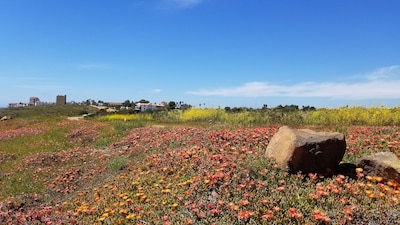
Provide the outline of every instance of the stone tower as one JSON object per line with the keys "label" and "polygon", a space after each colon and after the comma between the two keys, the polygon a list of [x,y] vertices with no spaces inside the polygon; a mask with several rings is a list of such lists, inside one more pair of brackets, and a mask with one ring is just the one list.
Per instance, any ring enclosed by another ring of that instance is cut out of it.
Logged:
{"label": "stone tower", "polygon": [[58,95],[56,99],[56,105],[65,105],[66,103],[66,95]]}

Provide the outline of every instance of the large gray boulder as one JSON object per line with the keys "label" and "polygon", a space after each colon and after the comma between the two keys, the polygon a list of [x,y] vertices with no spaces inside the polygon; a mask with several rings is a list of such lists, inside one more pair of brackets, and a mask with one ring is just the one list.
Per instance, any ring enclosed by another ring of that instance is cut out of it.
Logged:
{"label": "large gray boulder", "polygon": [[266,152],[266,156],[273,159],[283,168],[287,168],[290,173],[296,173],[300,172],[306,174],[310,173],[329,174],[333,172],[333,169],[337,167],[341,161],[345,153],[346,147],[345,139],[343,134],[336,132],[318,132],[308,129],[293,129],[283,125],[272,138],[268,145]]}
{"label": "large gray boulder", "polygon": [[380,152],[375,154],[363,157],[359,162],[358,167],[363,168],[364,175],[375,176],[381,177],[386,181],[395,181],[396,183],[400,183],[400,160],[394,153],[390,152]]}

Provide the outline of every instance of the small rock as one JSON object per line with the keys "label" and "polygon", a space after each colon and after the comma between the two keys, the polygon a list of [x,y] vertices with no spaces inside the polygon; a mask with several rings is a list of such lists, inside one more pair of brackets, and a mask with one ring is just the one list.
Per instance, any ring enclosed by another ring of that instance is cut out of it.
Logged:
{"label": "small rock", "polygon": [[3,121],[12,119],[12,117],[10,116],[3,116],[0,120],[1,121]]}
{"label": "small rock", "polygon": [[390,152],[380,152],[375,154],[363,157],[357,166],[363,169],[364,176],[365,175],[382,177],[384,181],[393,181],[400,184],[400,160],[394,153]]}

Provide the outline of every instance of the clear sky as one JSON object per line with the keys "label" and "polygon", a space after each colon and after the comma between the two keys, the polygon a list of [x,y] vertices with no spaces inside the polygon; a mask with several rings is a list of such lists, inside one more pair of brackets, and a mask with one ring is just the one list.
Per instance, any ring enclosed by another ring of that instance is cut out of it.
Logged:
{"label": "clear sky", "polygon": [[205,103],[205,107],[248,107],[259,108],[266,104],[272,108],[280,104],[309,105],[319,107],[337,107],[349,105],[400,107],[400,0],[167,0],[0,0],[0,107],[7,107],[9,102],[28,102],[31,96],[39,97],[43,101],[54,102],[57,95],[67,95],[67,101],[82,101],[89,99],[118,102],[146,99],[152,102],[171,101],[182,101],[195,106]]}

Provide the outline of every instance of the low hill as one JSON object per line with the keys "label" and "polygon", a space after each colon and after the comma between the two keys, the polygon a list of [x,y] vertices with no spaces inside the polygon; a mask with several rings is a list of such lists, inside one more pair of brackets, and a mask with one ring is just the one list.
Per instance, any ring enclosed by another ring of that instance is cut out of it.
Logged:
{"label": "low hill", "polygon": [[27,107],[7,108],[0,109],[0,117],[6,116],[10,116],[13,118],[28,118],[46,116],[78,116],[87,113],[93,113],[99,110],[95,109],[95,108],[84,105],[44,105],[42,106],[31,106]]}

